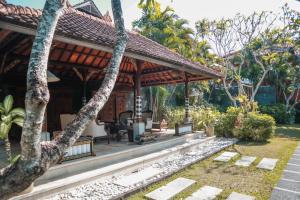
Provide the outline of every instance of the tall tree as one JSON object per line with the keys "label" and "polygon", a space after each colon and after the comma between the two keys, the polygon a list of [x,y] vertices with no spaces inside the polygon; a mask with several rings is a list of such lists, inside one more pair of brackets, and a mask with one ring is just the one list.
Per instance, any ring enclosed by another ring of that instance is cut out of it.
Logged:
{"label": "tall tree", "polygon": [[90,121],[96,118],[97,114],[102,108],[109,97],[115,84],[119,70],[119,68],[126,46],[128,38],[125,30],[120,0],[111,0],[117,37],[113,54],[104,79],[100,87],[96,93],[91,99],[79,112],[73,121],[69,123],[62,133],[62,136],[56,140],[49,142],[44,142],[40,143],[40,136],[44,114],[49,98],[49,93],[47,83],[47,65],[49,53],[54,33],[59,17],[63,13],[63,9],[66,5],[66,0],[47,0],[44,7],[33,45],[27,75],[26,111],[25,120],[22,133],[21,146],[21,157],[15,162],[0,171],[0,198],[7,199],[29,187],[33,181],[42,175],[53,165],[59,161],[65,150],[70,146],[74,144]]}

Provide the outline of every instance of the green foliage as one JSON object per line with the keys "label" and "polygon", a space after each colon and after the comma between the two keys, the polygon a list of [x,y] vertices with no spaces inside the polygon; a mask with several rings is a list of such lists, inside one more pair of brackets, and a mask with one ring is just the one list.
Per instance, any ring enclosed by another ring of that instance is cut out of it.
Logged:
{"label": "green foliage", "polygon": [[275,129],[275,122],[274,118],[266,114],[260,114],[255,112],[251,112],[246,115],[240,114],[238,117],[237,124],[235,128],[233,130],[233,135],[238,138],[244,140],[258,141],[259,142],[266,141],[273,136]]}
{"label": "green foliage", "polygon": [[216,124],[215,129],[215,134],[220,137],[233,137],[233,129],[234,129],[237,118],[242,111],[242,109],[241,108],[233,107],[229,107],[226,112],[221,114],[219,119]]}
{"label": "green foliage", "polygon": [[25,112],[23,108],[13,108],[13,105],[14,101],[12,96],[8,94],[4,99],[3,103],[0,103],[0,139],[5,141],[6,145],[6,152],[8,159],[9,162],[15,162],[18,158],[13,159],[11,156],[11,152],[10,145],[8,138],[8,135],[10,130],[12,126],[12,124],[15,124],[21,127],[22,127],[24,122]]}
{"label": "green foliage", "polygon": [[194,33],[193,29],[189,27],[188,21],[179,17],[172,8],[168,7],[162,9],[160,4],[154,0],[140,0],[139,6],[142,10],[142,17],[139,19],[133,22],[133,27],[146,37],[157,42],[182,55],[185,57],[202,64],[206,64],[213,63],[218,58],[210,52],[211,48],[207,41],[199,41],[198,35]]}
{"label": "green foliage", "polygon": [[283,104],[276,104],[274,105],[260,106],[259,110],[260,110],[261,113],[270,115],[271,116],[275,119],[276,123],[281,124],[291,124],[294,120],[295,122],[295,114],[296,114],[295,110],[293,110],[290,112],[286,112],[286,106]]}
{"label": "green foliage", "polygon": [[153,115],[154,120],[155,120],[159,121],[165,117],[166,109],[166,100],[169,95],[169,93],[167,89],[163,86],[156,86],[150,88],[152,91],[152,97],[153,107],[153,111],[154,117]]}
{"label": "green foliage", "polygon": [[192,110],[191,115],[193,122],[195,130],[201,130],[199,129],[205,128],[214,127],[216,124],[221,114],[220,112],[213,108],[206,107],[204,108],[196,109]]}
{"label": "green foliage", "polygon": [[[198,108],[194,108],[190,109],[190,117],[191,115],[194,130],[201,130],[205,128],[206,127],[214,127],[217,122],[221,114],[221,113],[214,108],[206,108],[200,107]],[[183,124],[185,115],[185,111],[184,107],[178,107],[176,108],[168,108],[166,113],[166,118],[170,127],[174,128],[176,123]]]}
{"label": "green foliage", "polygon": [[5,97],[3,103],[0,104],[0,113],[1,117],[0,122],[0,139],[5,140],[8,136],[8,134],[10,130],[13,123],[18,125],[22,127],[23,125],[24,120],[25,112],[23,108],[14,108],[13,110],[13,105],[14,101],[12,95],[9,95]]}
{"label": "green foliage", "polygon": [[166,117],[166,119],[168,123],[168,125],[170,128],[174,128],[176,123],[182,124],[184,121],[185,114],[185,110],[184,107],[177,107],[173,108],[167,108]]}
{"label": "green foliage", "polygon": [[257,112],[244,112],[243,108],[229,107],[226,113],[222,114],[216,125],[215,130],[216,135],[222,137],[235,137],[243,140],[260,141],[265,141],[271,137],[274,133],[275,127],[275,122],[274,118],[269,115],[265,114],[261,114]]}

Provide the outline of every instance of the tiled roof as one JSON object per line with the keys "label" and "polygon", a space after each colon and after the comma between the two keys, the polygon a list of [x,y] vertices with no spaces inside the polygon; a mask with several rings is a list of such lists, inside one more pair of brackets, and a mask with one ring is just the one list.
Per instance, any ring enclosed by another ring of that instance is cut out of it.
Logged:
{"label": "tiled roof", "polygon": [[[63,10],[65,11],[60,18],[57,27],[56,34],[59,35],[72,38],[80,41],[84,41],[113,48],[116,38],[114,25],[108,22],[84,13],[73,8],[70,7]],[[159,60],[173,64],[186,67],[203,73],[213,77],[220,77],[220,75],[215,71],[206,67],[190,61],[179,54],[174,52],[167,48],[135,32],[128,31],[129,39],[126,50],[128,52],[147,57]],[[0,2],[0,21],[5,21],[9,23],[16,24],[24,27],[36,29],[42,10],[8,4]]]}

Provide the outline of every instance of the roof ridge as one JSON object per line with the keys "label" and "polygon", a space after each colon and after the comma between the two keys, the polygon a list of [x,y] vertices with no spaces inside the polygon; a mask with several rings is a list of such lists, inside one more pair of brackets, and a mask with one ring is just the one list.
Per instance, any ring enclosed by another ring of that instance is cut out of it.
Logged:
{"label": "roof ridge", "polygon": [[21,6],[19,5],[9,4],[2,1],[0,1],[0,8],[1,12],[5,10],[7,12],[4,12],[6,15],[10,13],[19,14],[30,14],[36,16],[40,16],[42,14],[42,10],[40,9],[31,8],[26,6],[26,7]]}
{"label": "roof ridge", "polygon": [[110,22],[101,18],[93,16],[94,15],[90,15],[82,11],[76,9],[72,7],[68,7],[70,8],[65,8],[65,14],[70,13],[75,13],[79,15],[87,18],[93,20],[98,21],[102,23],[104,23],[115,28],[114,25],[114,23],[112,22]]}

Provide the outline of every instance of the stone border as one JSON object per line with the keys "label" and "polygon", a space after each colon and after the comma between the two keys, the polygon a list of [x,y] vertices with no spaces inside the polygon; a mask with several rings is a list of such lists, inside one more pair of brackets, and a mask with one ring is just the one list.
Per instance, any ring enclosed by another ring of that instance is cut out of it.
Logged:
{"label": "stone border", "polygon": [[234,140],[233,143],[227,146],[221,148],[216,151],[211,152],[204,156],[199,158],[194,161],[183,166],[182,167],[162,176],[161,177],[154,180],[152,180],[145,184],[139,187],[137,187],[117,196],[111,199],[119,199],[121,200],[134,194],[137,193],[143,189],[144,189],[152,184],[163,180],[170,177],[175,174],[194,164],[195,164],[200,161],[204,160],[221,151],[231,146],[232,146],[238,142],[238,140]]}
{"label": "stone border", "polygon": [[123,162],[107,166],[99,169],[93,170],[59,180],[48,183],[49,184],[40,185],[33,189],[33,192],[15,197],[10,200],[25,200],[38,199],[45,198],[75,187],[91,182],[95,181],[98,179],[107,177],[111,176],[115,176],[119,174],[129,173],[142,167],[146,164],[149,165],[153,163],[158,160],[165,158],[173,154],[188,150],[189,149],[201,144],[215,139],[215,137],[208,137],[210,138],[192,140],[176,147],[171,148],[136,158]]}

